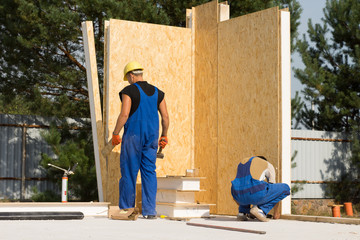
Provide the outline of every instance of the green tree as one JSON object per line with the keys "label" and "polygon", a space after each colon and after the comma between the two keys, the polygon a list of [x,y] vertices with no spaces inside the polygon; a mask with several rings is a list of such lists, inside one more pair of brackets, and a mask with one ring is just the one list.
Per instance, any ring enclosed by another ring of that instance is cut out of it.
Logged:
{"label": "green tree", "polygon": [[[360,20],[360,0],[328,0],[324,9],[324,17],[321,24],[313,24],[309,19],[308,27],[309,43],[305,35],[302,40],[298,42],[299,52],[305,65],[305,69],[296,69],[295,75],[305,87],[303,91],[306,100],[314,105],[314,109],[305,106],[302,112],[302,124],[308,128],[313,128],[317,130],[336,131],[349,133],[352,137],[352,156],[349,160],[351,165],[351,172],[349,171],[341,179],[354,179],[352,174],[359,174],[360,168],[360,154],[359,139],[360,117],[360,34],[359,24]],[[359,184],[353,184],[352,188],[355,192],[353,198],[360,198],[360,188]],[[339,189],[334,188],[332,193],[339,196],[344,194],[338,194],[336,190],[346,189],[344,186]],[[351,180],[347,182],[351,185]]]}
{"label": "green tree", "polygon": [[295,96],[291,101],[291,116],[292,122],[291,122],[293,130],[294,129],[299,129],[299,127],[301,120],[302,115],[301,114],[302,111],[304,106],[304,102],[302,101],[298,91],[297,91]]}
{"label": "green tree", "polygon": [[83,201],[93,201],[98,199],[97,192],[97,185],[95,163],[92,147],[92,139],[86,128],[84,129],[74,131],[70,125],[63,125],[60,132],[55,126],[51,127],[49,131],[42,132],[42,136],[50,146],[52,151],[55,155],[55,158],[52,158],[46,154],[42,154],[41,166],[48,170],[48,177],[57,184],[60,189],[61,187],[61,179],[64,172],[55,168],[49,167],[48,163],[58,166],[64,169],[68,169],[78,163],[78,165],[75,170],[75,175],[69,175],[68,189],[69,187],[70,198],[74,198]]}
{"label": "green tree", "polygon": [[147,22],[168,24],[169,20],[164,11],[148,1],[144,0],[121,1],[111,0],[92,0],[86,1],[76,0],[72,1],[44,0],[5,0],[0,2],[0,47],[2,51],[0,59],[0,99],[6,105],[2,107],[2,112],[9,108],[7,105],[17,104],[16,97],[26,104],[25,112],[28,110],[34,114],[45,116],[72,117],[89,117],[88,95],[84,62],[81,22],[89,20],[94,22],[97,55],[100,79],[102,75],[103,53],[103,21],[112,18],[117,18]]}

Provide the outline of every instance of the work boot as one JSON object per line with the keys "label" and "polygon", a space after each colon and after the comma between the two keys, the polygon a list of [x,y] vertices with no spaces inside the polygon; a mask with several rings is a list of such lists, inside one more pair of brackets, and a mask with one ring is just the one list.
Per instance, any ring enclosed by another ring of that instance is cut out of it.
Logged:
{"label": "work boot", "polygon": [[270,219],[266,218],[266,216],[263,211],[256,206],[254,206],[250,209],[250,213],[254,215],[257,219],[263,222],[268,222],[269,220]]}
{"label": "work boot", "polygon": [[139,214],[139,209],[138,208],[134,208],[134,211],[130,214],[128,218],[130,219],[128,220],[133,220],[133,221],[137,220],[138,217],[140,213]]}
{"label": "work boot", "polygon": [[120,209],[111,215],[111,219],[118,220],[137,220],[137,216],[139,215],[138,209],[136,208],[132,208],[128,209]]}
{"label": "work boot", "polygon": [[157,216],[155,215],[147,215],[143,217],[146,219],[157,219]]}
{"label": "work boot", "polygon": [[249,219],[247,215],[248,214],[243,213],[239,213],[237,216],[237,220],[240,221],[248,221]]}

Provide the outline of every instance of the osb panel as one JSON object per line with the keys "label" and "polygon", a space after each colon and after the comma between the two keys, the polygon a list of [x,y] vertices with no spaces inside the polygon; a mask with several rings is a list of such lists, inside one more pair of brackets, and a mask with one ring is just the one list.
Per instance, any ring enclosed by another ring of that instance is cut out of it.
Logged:
{"label": "osb panel", "polygon": [[[109,42],[110,46],[108,66],[109,68],[108,91],[108,118],[107,129],[110,134],[113,130],[120,110],[120,101],[118,93],[129,83],[123,81],[123,68],[129,61],[136,60],[142,64],[145,70],[144,75],[144,79],[165,92],[165,98],[167,105],[170,118],[170,127],[168,132],[169,144],[164,150],[165,158],[157,160],[157,172],[158,176],[172,175],[184,174],[186,169],[190,168],[191,148],[191,36],[191,30],[189,29],[126,21],[110,19],[109,36]],[[109,176],[108,189],[112,191],[109,201],[117,204],[118,200],[118,181],[120,177],[119,160],[120,147],[119,146],[113,150],[108,159],[108,172]]]}
{"label": "osb panel", "polygon": [[[99,140],[102,142],[103,146],[105,146],[107,138],[106,126],[107,120],[106,113],[107,107],[107,98],[106,100],[107,92],[107,88],[108,68],[108,35],[109,21],[105,21],[104,26],[104,72],[103,77],[104,75],[103,84],[103,118],[102,127],[103,135],[101,139]],[[105,158],[102,163],[101,165],[102,179],[103,192],[104,200],[106,203],[108,200],[108,191],[107,187],[108,177],[107,171],[108,173],[107,164],[107,159]]]}
{"label": "osb panel", "polygon": [[257,155],[266,156],[276,169],[279,165],[279,142],[280,138],[279,125],[280,120],[279,109],[279,96],[280,92],[279,77],[279,30],[278,7],[265,10],[219,23],[219,63],[218,67],[219,95],[219,118],[218,123],[219,131],[218,152],[219,156],[218,167],[218,214],[236,214],[238,208],[231,195],[231,182],[235,177],[238,163],[242,158]]}
{"label": "osb panel", "polygon": [[102,178],[106,173],[104,172],[105,168],[105,160],[100,153],[99,155],[100,150],[104,145],[102,140],[103,138],[102,117],[100,101],[100,96],[98,80],[98,76],[96,59],[95,44],[93,25],[91,21],[87,21],[82,23],[82,27],[86,60],[87,79],[89,92],[89,97],[91,117],[93,138],[96,169],[98,184],[99,201],[103,201],[103,191],[105,188],[105,184]]}
{"label": "osb panel", "polygon": [[[201,202],[212,203],[216,203],[217,195],[217,161],[218,157],[217,152],[218,135],[217,128],[217,120],[218,116],[217,109],[217,97],[218,93],[217,82],[217,33],[218,11],[218,5],[217,1],[213,1],[194,8],[192,13],[196,16],[193,25],[193,29],[195,32],[195,123],[194,127],[195,131],[195,167],[200,169],[199,175],[206,177],[201,183],[201,189],[207,190],[196,194],[196,200]],[[216,206],[211,208],[211,213],[216,213]]]}

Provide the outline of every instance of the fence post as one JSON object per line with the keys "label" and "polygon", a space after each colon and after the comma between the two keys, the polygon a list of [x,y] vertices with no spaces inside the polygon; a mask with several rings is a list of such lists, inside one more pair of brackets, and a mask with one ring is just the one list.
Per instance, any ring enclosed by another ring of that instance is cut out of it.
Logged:
{"label": "fence post", "polygon": [[21,183],[21,192],[20,199],[23,200],[25,199],[25,190],[26,190],[25,186],[25,182],[26,178],[25,179],[26,167],[26,130],[27,132],[26,124],[24,124],[22,130],[22,163],[21,168],[22,166]]}

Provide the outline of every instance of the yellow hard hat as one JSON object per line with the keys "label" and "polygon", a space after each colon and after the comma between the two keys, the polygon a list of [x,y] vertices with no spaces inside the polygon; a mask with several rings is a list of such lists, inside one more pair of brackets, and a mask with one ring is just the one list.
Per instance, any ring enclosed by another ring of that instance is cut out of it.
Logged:
{"label": "yellow hard hat", "polygon": [[127,81],[126,75],[127,73],[132,71],[135,70],[143,70],[143,68],[140,64],[140,63],[136,61],[132,61],[130,62],[125,66],[124,71],[124,81]]}

